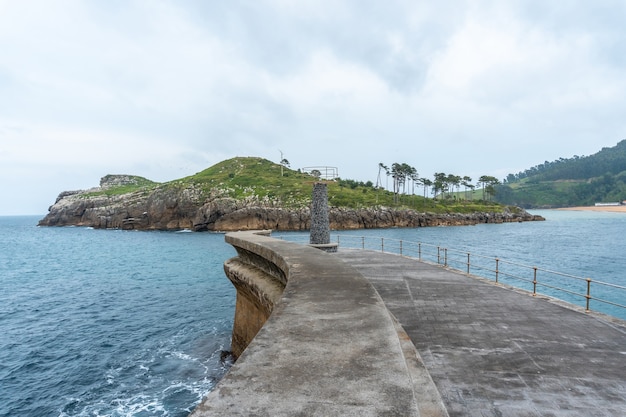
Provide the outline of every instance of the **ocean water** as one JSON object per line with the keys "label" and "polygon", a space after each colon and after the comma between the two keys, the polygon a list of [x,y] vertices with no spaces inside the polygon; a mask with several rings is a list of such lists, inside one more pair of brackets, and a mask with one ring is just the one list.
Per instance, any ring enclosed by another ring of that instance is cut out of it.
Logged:
{"label": "ocean water", "polygon": [[[68,227],[60,228],[35,227],[39,217],[0,217],[0,416],[186,416],[226,372],[230,364],[224,352],[229,350],[236,292],[223,273],[223,261],[236,254],[220,234],[181,232],[142,232]],[[532,211],[547,218],[547,222],[537,222],[409,229],[379,229],[333,232],[332,238],[347,242],[354,236],[412,241],[509,260],[625,286],[626,282],[626,213]],[[308,232],[275,233],[302,242],[308,240]],[[626,311],[608,308],[607,313],[626,319]],[[626,304],[625,294],[614,291],[620,303]]]}
{"label": "ocean water", "polygon": [[234,306],[235,290],[223,273],[223,262],[236,252],[224,242],[223,235],[206,233],[142,232],[68,227],[62,228],[36,227],[38,217],[0,217],[0,416],[185,416],[210,390],[228,369],[228,358],[223,352],[229,350]]}

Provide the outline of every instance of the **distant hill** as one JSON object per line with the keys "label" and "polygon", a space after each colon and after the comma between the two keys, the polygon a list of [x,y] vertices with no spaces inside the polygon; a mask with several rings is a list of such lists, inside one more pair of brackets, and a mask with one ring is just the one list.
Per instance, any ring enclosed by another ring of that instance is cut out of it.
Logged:
{"label": "distant hill", "polygon": [[604,148],[595,154],[588,156],[575,156],[571,158],[561,158],[551,162],[547,161],[517,174],[509,174],[504,183],[496,188],[496,201],[505,204],[515,205],[526,208],[543,208],[593,205],[597,202],[614,202],[626,200],[626,140],[622,140],[616,146]]}

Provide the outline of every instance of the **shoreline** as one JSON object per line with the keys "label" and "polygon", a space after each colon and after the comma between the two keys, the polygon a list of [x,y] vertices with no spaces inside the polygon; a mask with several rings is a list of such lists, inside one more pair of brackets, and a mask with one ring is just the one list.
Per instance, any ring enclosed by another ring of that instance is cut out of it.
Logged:
{"label": "shoreline", "polygon": [[626,205],[622,205],[618,206],[582,206],[572,207],[558,208],[554,210],[577,211],[586,211],[609,212],[615,212],[626,213]]}

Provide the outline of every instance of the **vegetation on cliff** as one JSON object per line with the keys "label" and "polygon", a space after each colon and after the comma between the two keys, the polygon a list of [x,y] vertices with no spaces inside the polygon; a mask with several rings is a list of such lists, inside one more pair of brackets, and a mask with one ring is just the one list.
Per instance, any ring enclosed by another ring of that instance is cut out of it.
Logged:
{"label": "vegetation on cliff", "polygon": [[139,176],[131,175],[113,175],[109,174],[102,178],[98,189],[89,190],[83,193],[84,197],[88,198],[88,197],[104,195],[107,196],[121,195],[133,193],[139,190],[149,191],[157,187],[159,183],[150,180]]}
{"label": "vegetation on cliff", "polygon": [[505,204],[511,204],[527,208],[581,206],[592,205],[597,202],[616,202],[626,200],[626,140],[622,140],[615,147],[605,148],[590,156],[575,156],[571,158],[561,158],[551,162],[547,161],[517,174],[509,174],[502,185],[496,186],[496,201]]}
{"label": "vegetation on cliff", "polygon": [[[198,192],[200,199],[227,197],[240,200],[255,199],[270,205],[292,208],[300,208],[309,206],[313,184],[320,180],[315,176],[290,169],[262,158],[252,157],[235,157],[221,162],[194,175],[160,184],[136,176],[137,182],[109,187],[87,193],[85,196],[105,195],[116,195],[140,191],[147,192],[157,189],[193,189]],[[328,182],[329,206],[352,208],[369,208],[379,206],[414,209],[418,211],[440,213],[503,212],[505,207],[497,203],[487,201],[450,198],[430,199],[408,191],[406,186],[403,190],[388,191],[381,186],[376,187],[370,182],[364,182],[338,178]]]}

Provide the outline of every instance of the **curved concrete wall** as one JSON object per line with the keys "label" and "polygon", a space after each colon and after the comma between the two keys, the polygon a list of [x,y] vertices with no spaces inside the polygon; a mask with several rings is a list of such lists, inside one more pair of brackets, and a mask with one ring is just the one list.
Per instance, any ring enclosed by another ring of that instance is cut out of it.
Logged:
{"label": "curved concrete wall", "polygon": [[289,273],[289,266],[279,254],[263,244],[259,244],[259,240],[263,242],[263,236],[269,236],[269,230],[259,232],[247,232],[227,234],[226,241],[235,247],[238,256],[225,262],[224,267],[225,273],[237,290],[236,308],[233,328],[231,350],[235,356],[239,357],[267,320],[280,298],[287,283],[287,277]]}
{"label": "curved concrete wall", "polygon": [[447,416],[441,401],[410,340],[388,311],[375,289],[360,273],[331,254],[309,247],[279,240],[252,231],[226,234],[226,241],[236,248],[239,256],[226,262],[225,271],[237,289],[237,302],[233,335],[233,350],[240,356],[229,372],[193,413],[193,417],[250,415],[263,416],[323,415],[362,416],[396,415],[401,416]]}

